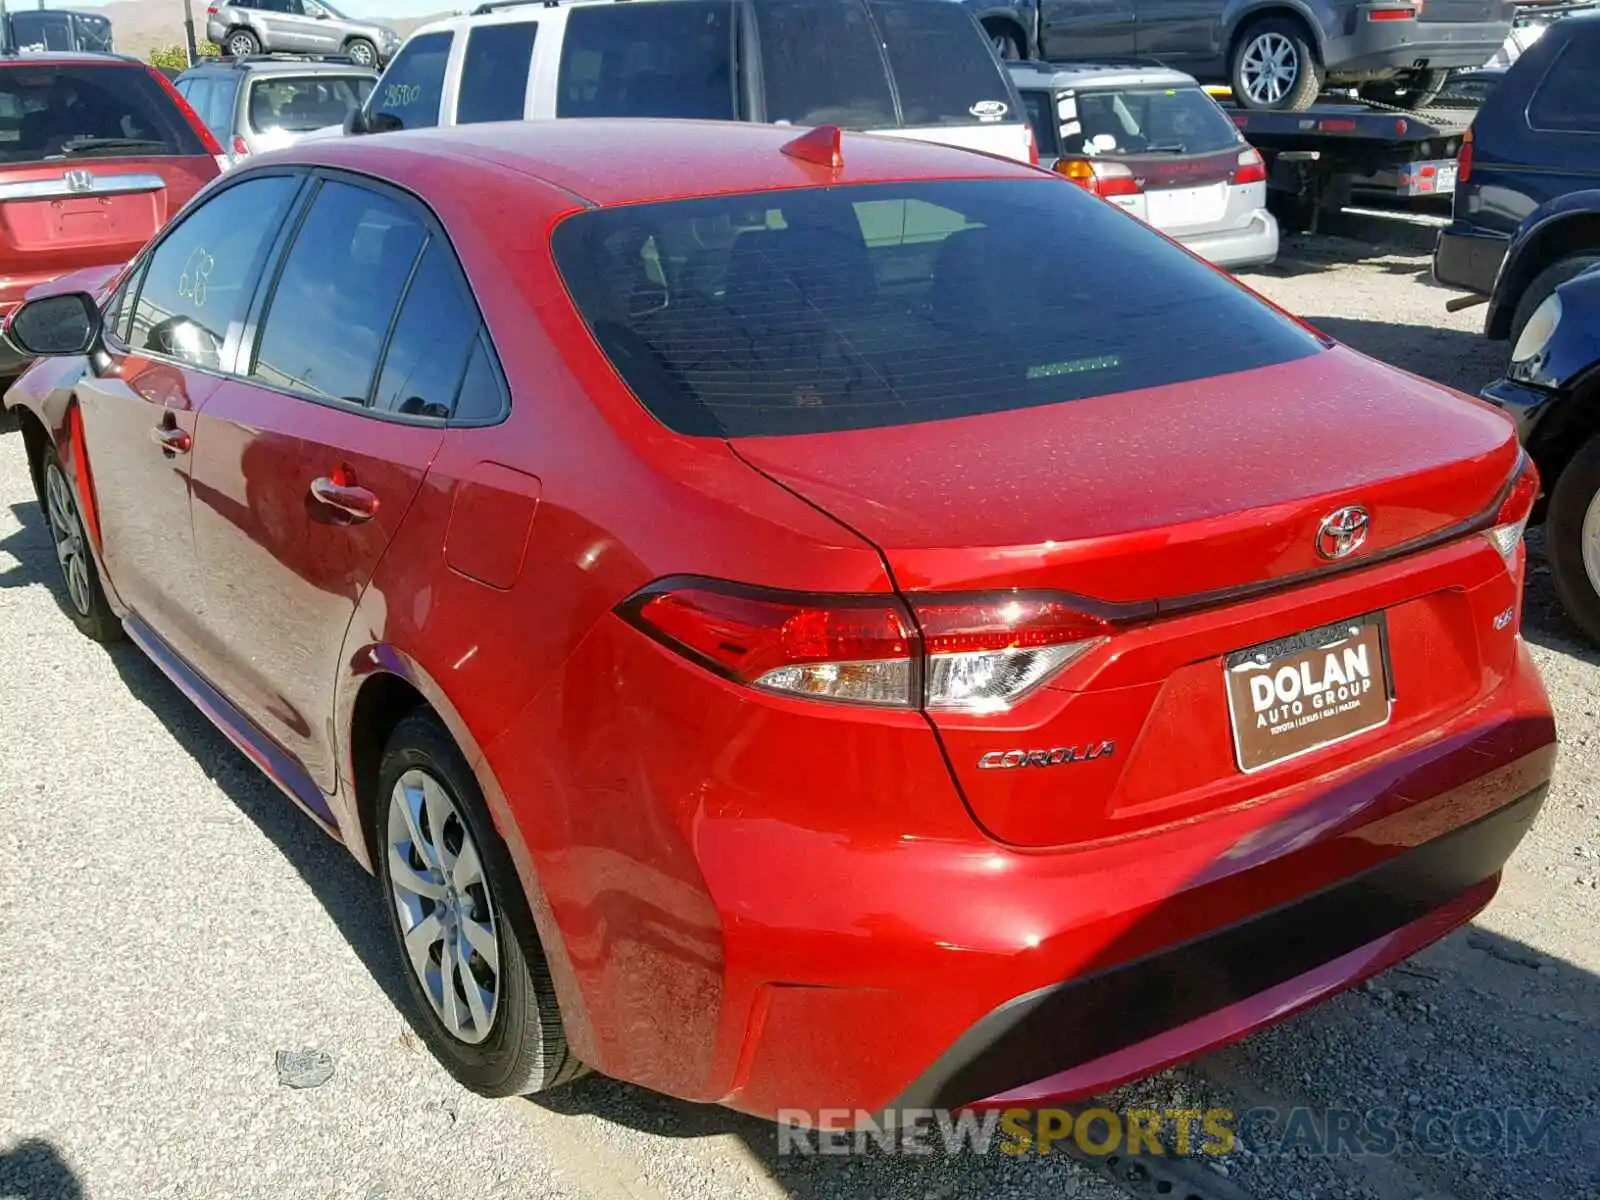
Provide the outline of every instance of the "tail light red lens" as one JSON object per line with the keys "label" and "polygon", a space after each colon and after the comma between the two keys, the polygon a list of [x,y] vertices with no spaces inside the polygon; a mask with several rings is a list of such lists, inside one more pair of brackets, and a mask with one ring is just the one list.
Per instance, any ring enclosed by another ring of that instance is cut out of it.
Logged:
{"label": "tail light red lens", "polygon": [[1469,126],[1463,137],[1462,143],[1457,155],[1457,184],[1465,182],[1470,178],[1472,172],[1474,151],[1472,130]]}
{"label": "tail light red lens", "polygon": [[1524,452],[1516,473],[1486,536],[1508,563],[1513,561],[1541,487],[1539,475],[1531,459]]}
{"label": "tail light red lens", "polygon": [[1367,16],[1370,21],[1403,21],[1417,19],[1419,9],[1405,6],[1404,8],[1368,9]]}
{"label": "tail light red lens", "polygon": [[1107,197],[1143,194],[1142,186],[1129,167],[1117,162],[1065,158],[1057,160],[1055,170],[1094,195]]}
{"label": "tail light red lens", "polygon": [[1028,152],[1030,165],[1035,166],[1040,166],[1040,156],[1038,142],[1034,134],[1032,127],[1030,126],[1027,133],[1028,141]]}
{"label": "tail light red lens", "polygon": [[232,152],[235,157],[245,157],[250,154],[250,150],[244,139],[240,136],[236,135],[232,140]]}
{"label": "tail light red lens", "polygon": [[1264,158],[1253,147],[1240,152],[1232,177],[1232,183],[1237,185],[1266,182],[1267,174]]}
{"label": "tail light red lens", "polygon": [[1002,712],[1110,633],[1110,624],[1049,597],[1020,594],[912,598],[912,611],[897,597],[816,596],[765,590],[711,580],[685,579],[648,588],[620,606],[618,613],[655,640],[724,677],[765,690],[856,704],[976,712]]}
{"label": "tail light red lens", "polygon": [[201,142],[207,154],[215,157],[224,154],[222,146],[212,132],[199,117],[193,108],[166,75],[151,65],[145,68],[189,122],[193,130]]}
{"label": "tail light red lens", "polygon": [[219,10],[217,6],[211,4],[206,11],[208,16],[213,16],[217,15]]}

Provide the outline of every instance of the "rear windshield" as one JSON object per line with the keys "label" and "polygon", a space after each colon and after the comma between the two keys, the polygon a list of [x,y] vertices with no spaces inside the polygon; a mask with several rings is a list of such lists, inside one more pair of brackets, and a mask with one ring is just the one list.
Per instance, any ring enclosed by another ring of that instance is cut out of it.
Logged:
{"label": "rear windshield", "polygon": [[252,80],[248,109],[248,118],[252,131],[263,132],[281,129],[294,132],[304,132],[343,123],[348,114],[361,106],[373,89],[374,81],[371,77],[319,75],[295,78],[268,76]]}
{"label": "rear windshield", "polygon": [[811,433],[892,425],[1031,407],[1246,370],[1313,354],[1321,344],[1302,328],[1134,220],[1061,180],[1042,178],[908,183],[788,191],[593,210],[567,218],[553,235],[553,252],[576,306],[620,375],[652,415],[682,434],[731,437]]}
{"label": "rear windshield", "polygon": [[1057,100],[1061,153],[1070,156],[1122,157],[1149,154],[1207,154],[1237,148],[1240,137],[1231,120],[1207,94],[1197,87],[1143,87],[1062,94]]}
{"label": "rear windshield", "polygon": [[207,152],[196,133],[156,79],[144,67],[115,65],[33,66],[0,66],[0,165],[120,155],[135,156],[200,155]]}

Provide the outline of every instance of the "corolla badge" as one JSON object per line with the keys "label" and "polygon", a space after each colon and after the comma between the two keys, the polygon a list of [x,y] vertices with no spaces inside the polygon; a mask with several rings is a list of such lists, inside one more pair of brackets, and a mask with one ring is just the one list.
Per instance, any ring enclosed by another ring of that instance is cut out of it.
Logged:
{"label": "corolla badge", "polygon": [[1322,557],[1332,560],[1342,559],[1353,553],[1366,541],[1370,525],[1370,518],[1367,509],[1358,505],[1350,505],[1336,510],[1325,517],[1320,524],[1316,537],[1316,549]]}
{"label": "corolla badge", "polygon": [[1083,746],[1065,746],[1048,749],[1027,750],[1021,749],[991,751],[983,755],[977,763],[979,769],[1012,769],[1024,767],[1049,767],[1086,762],[1114,755],[1116,749],[1114,741],[1102,741],[1098,743],[1088,743]]}

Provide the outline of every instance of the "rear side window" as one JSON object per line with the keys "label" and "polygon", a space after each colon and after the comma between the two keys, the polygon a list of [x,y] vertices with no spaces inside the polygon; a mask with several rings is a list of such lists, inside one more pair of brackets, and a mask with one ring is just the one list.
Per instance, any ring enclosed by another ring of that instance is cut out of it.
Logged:
{"label": "rear side window", "polygon": [[522,119],[525,109],[525,100],[537,23],[483,25],[473,28],[468,36],[458,95],[456,121],[461,124]]}
{"label": "rear side window", "polygon": [[1540,83],[1528,107],[1528,122],[1534,129],[1563,132],[1600,133],[1600,37],[1583,38],[1575,33],[1559,54]]}
{"label": "rear side window", "polygon": [[407,41],[381,77],[373,94],[369,118],[380,118],[372,124],[376,128],[401,128],[412,129],[438,126],[444,80],[453,36],[447,32],[435,32],[416,36]]}
{"label": "rear side window", "polygon": [[733,120],[739,117],[734,51],[737,24],[732,0],[676,0],[672,3],[597,5],[574,8],[569,14],[563,39],[556,111],[557,117],[653,117]]}
{"label": "rear side window", "polygon": [[1033,132],[1035,140],[1041,154],[1052,155],[1057,153],[1057,121],[1053,94],[1047,91],[1033,90],[1022,90],[1020,94],[1026,115]]}
{"label": "rear side window", "polygon": [[284,261],[263,318],[251,377],[268,386],[364,405],[368,400],[387,333],[427,232],[417,212],[388,195],[338,182],[322,184]]}
{"label": "rear side window", "polygon": [[81,48],[76,44],[70,14],[28,12],[24,11],[10,14],[11,30],[16,48],[20,51],[72,51]]}
{"label": "rear side window", "polygon": [[29,65],[0,65],[0,164],[32,163],[52,158],[85,159],[118,155],[161,156],[206,154],[206,149],[182,112],[149,71],[136,65]]}
{"label": "rear side window", "polygon": [[199,367],[217,369],[230,324],[243,321],[258,263],[300,183],[288,175],[249,179],[216,193],[189,212],[152,253],[144,269],[136,301],[131,306],[131,323],[120,327],[132,351],[155,353]]}
{"label": "rear side window", "polygon": [[951,3],[930,3],[925,0],[869,0],[869,7],[886,50],[905,126],[965,125],[1021,119],[1012,109],[1012,90],[981,31],[962,5]]}
{"label": "rear side window", "polygon": [[770,0],[755,9],[761,52],[767,120],[801,125],[834,124],[851,129],[894,128],[897,121],[883,54],[878,45],[878,35],[863,6],[853,3],[816,3],[812,0]]}
{"label": "rear side window", "polygon": [[318,75],[298,78],[291,77],[263,76],[251,81],[247,111],[250,128],[257,133],[281,129],[294,132],[304,132],[342,124],[349,113],[360,107],[372,90],[371,79],[357,76]]}
{"label": "rear side window", "polygon": [[602,209],[573,215],[555,230],[552,249],[568,290],[600,346],[646,409],[680,434],[729,437],[801,434],[892,425],[1031,407],[1247,370],[1314,354],[1322,344],[1304,329],[1146,227],[1072,186],[1042,178],[931,182],[799,190]]}
{"label": "rear side window", "polygon": [[1098,90],[1061,95],[1058,111],[1061,151],[1065,156],[1116,157],[1156,154],[1190,155],[1216,153],[1238,147],[1239,137],[1235,126],[1217,104],[1198,87],[1146,87]]}
{"label": "rear side window", "polygon": [[453,414],[457,390],[476,340],[480,322],[450,248],[436,237],[429,242],[408,289],[384,359],[373,407],[398,414],[445,419]]}

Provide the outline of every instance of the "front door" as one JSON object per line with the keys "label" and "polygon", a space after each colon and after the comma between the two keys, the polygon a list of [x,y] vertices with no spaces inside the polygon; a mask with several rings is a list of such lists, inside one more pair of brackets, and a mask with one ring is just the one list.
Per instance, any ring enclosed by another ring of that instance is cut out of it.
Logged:
{"label": "front door", "polygon": [[[340,651],[357,601],[402,522],[444,437],[443,416],[409,386],[403,415],[385,416],[372,406],[390,367],[383,354],[408,282],[429,237],[428,217],[411,200],[355,182],[323,180],[272,284],[234,378],[220,385],[201,413],[194,466],[193,527],[217,656],[202,667],[240,709],[330,793],[337,782],[337,757],[331,722]],[[423,369],[438,369],[445,359],[430,353]],[[427,604],[425,586],[408,603]]]}
{"label": "front door", "polygon": [[73,389],[81,407],[107,574],[121,599],[184,657],[192,660],[200,654],[205,603],[191,531],[189,485],[198,432],[198,414],[219,386],[230,337],[237,339],[273,225],[260,214],[285,211],[301,180],[292,174],[255,178],[218,192],[176,224],[130,276],[109,308],[115,316],[106,337],[111,369],[85,376]]}
{"label": "front door", "polygon": [[1042,0],[1040,41],[1042,59],[1059,61],[1088,60],[1103,56],[1133,56],[1136,52],[1134,0]]}

